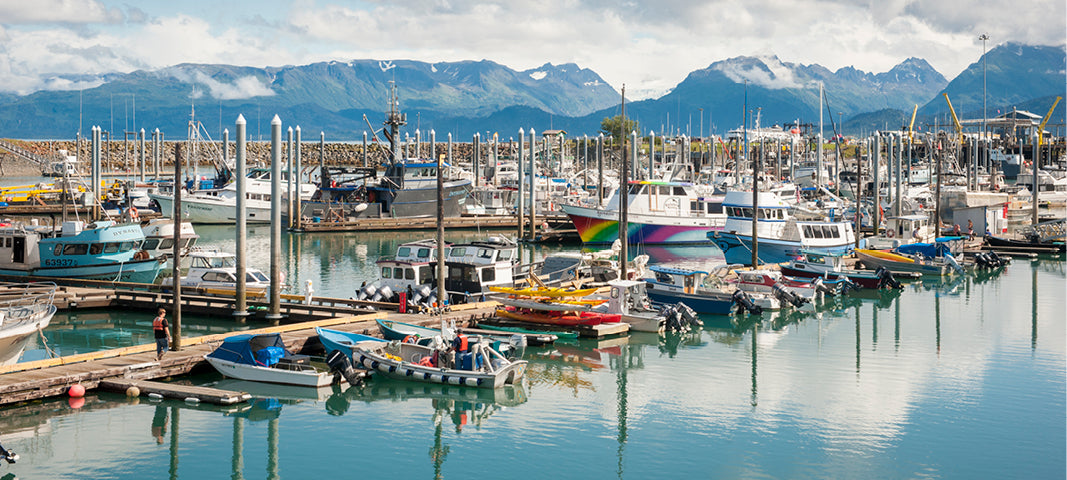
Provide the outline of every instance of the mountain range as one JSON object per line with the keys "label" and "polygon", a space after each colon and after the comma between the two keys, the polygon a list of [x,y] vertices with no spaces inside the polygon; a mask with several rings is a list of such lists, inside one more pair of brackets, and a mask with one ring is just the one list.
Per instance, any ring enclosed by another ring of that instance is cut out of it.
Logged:
{"label": "mountain range", "polygon": [[[441,142],[449,131],[457,141],[468,141],[474,132],[501,132],[505,137],[516,135],[519,128],[566,129],[571,135],[596,134],[603,118],[619,114],[621,95],[594,72],[574,64],[550,64],[520,72],[488,60],[432,63],[404,60],[357,60],[262,68],[226,65],[182,64],[156,70],[110,74],[98,79],[99,86],[81,91],[39,91],[28,95],[0,94],[0,136],[18,138],[72,138],[79,129],[87,136],[90,125],[99,125],[120,140],[124,131],[161,129],[168,139],[185,138],[191,111],[212,135],[231,126],[239,113],[246,117],[251,140],[269,137],[269,120],[277,113],[286,125],[301,125],[307,139],[322,131],[329,140],[353,140],[380,126],[389,105],[390,85],[396,85],[401,109],[409,115],[406,131],[437,129]],[[846,134],[901,127],[919,105],[919,122],[945,121],[947,106],[940,93],[948,93],[960,117],[973,118],[981,115],[984,67],[989,116],[1014,106],[1043,115],[1056,95],[1065,96],[1065,48],[1005,43],[992,49],[950,81],[921,58],[908,58],[885,73],[868,73],[848,66],[833,72],[822,66],[790,63],[773,56],[729,58],[692,72],[670,92],[658,98],[626,103],[626,116],[637,120],[643,133],[691,134],[718,133],[740,126],[747,104],[750,126],[757,117],[760,124],[817,124],[821,110],[827,130],[843,129]],[[825,97],[820,104],[819,84]]]}

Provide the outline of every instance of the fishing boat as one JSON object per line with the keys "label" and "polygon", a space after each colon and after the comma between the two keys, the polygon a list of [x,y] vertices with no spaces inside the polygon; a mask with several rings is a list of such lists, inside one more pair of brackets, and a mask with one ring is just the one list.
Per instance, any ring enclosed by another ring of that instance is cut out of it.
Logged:
{"label": "fishing boat", "polygon": [[644,278],[647,293],[652,302],[663,303],[683,303],[698,313],[705,314],[718,314],[723,315],[731,313],[734,303],[732,294],[705,284],[704,281],[710,273],[703,271],[661,266],[652,266],[648,268],[653,274],[653,278]]}
{"label": "fishing boat", "polygon": [[154,283],[163,263],[162,259],[153,257],[141,248],[145,238],[139,224],[118,224],[112,221],[101,221],[87,224],[80,221],[63,222],[60,231],[47,226],[17,224],[0,226],[0,275],[69,278],[144,283]]}
{"label": "fishing boat", "polygon": [[[761,263],[779,263],[786,262],[799,255],[802,250],[811,250],[829,253],[848,253],[856,240],[851,222],[843,221],[802,221],[792,216],[790,207],[774,192],[760,192],[757,212],[758,257]],[[707,238],[713,241],[723,253],[728,264],[750,265],[752,261],[753,242],[752,237],[753,210],[752,192],[732,191],[727,193],[723,204],[728,216],[724,230],[707,232]]]}
{"label": "fishing boat", "polygon": [[[424,239],[401,244],[393,257],[382,257],[376,262],[379,272],[379,279],[372,283],[362,285],[357,291],[357,299],[364,300],[391,302],[399,301],[399,294],[404,293],[406,297],[405,306],[414,306],[427,305],[436,302],[436,294],[431,293],[436,286],[436,263],[438,252],[437,242],[433,239]],[[444,248],[448,249],[451,244],[446,242]]]}
{"label": "fishing boat", "polygon": [[451,304],[465,303],[475,296],[481,296],[497,288],[507,288],[515,286],[515,271],[519,257],[517,242],[499,234],[483,240],[460,244],[453,244],[448,250],[445,259],[448,273],[444,283]]}
{"label": "fishing boat", "polygon": [[925,275],[944,276],[953,273],[955,260],[947,261],[952,258],[950,254],[942,258],[908,256],[881,250],[856,249],[855,252],[860,261],[869,268],[883,267],[893,273],[916,273]]}
{"label": "fishing boat", "polygon": [[48,326],[56,311],[53,301],[56,285],[47,283],[38,284],[5,284],[5,294],[12,295],[11,299],[0,300],[0,366],[16,363],[31,340]]}
{"label": "fishing boat", "polygon": [[356,365],[373,370],[388,377],[421,382],[485,388],[498,388],[508,384],[517,384],[527,369],[526,360],[509,360],[487,345],[478,343],[470,344],[465,340],[465,336],[456,336],[456,342],[446,345],[441,342],[428,346],[397,341],[381,342],[361,342],[352,349]]}
{"label": "fishing boat", "polygon": [[722,209],[724,196],[714,194],[714,187],[684,182],[662,181],[629,181],[629,189],[617,189],[604,206],[587,206],[571,204],[564,204],[559,207],[566,213],[577,230],[583,242],[589,244],[610,244],[619,238],[619,219],[620,199],[624,194],[627,202],[627,240],[629,244],[656,244],[703,243],[707,241],[706,234],[709,230],[722,230],[727,219]]}
{"label": "fishing boat", "polygon": [[[234,224],[236,220],[237,188],[237,180],[219,188],[198,190],[183,194],[181,200],[181,220],[197,224]],[[271,170],[266,168],[252,168],[244,179],[246,220],[250,224],[264,224],[271,222],[272,189]],[[174,211],[173,193],[154,192],[148,196],[158,204],[162,213],[169,214]],[[302,202],[310,199],[316,188],[314,184],[297,182],[298,195]],[[283,217],[288,212],[289,196],[285,188],[282,188],[281,208]],[[288,172],[283,171],[281,181],[284,186],[288,181]]]}
{"label": "fishing boat", "polygon": [[[244,380],[311,387],[321,387],[334,383],[335,374],[327,369],[312,364],[308,355],[294,355],[286,349],[279,333],[267,334],[241,334],[228,337],[212,352],[205,355],[205,359],[224,376]],[[345,378],[337,374],[339,380]]]}
{"label": "fishing boat", "polygon": [[405,159],[386,164],[384,176],[379,177],[375,168],[329,167],[323,170],[319,185],[307,201],[301,203],[303,216],[331,221],[342,221],[351,218],[393,218],[430,217],[437,215],[437,171],[440,167],[446,176],[443,185],[444,211],[445,217],[460,217],[473,183],[468,179],[452,174],[452,166],[446,162],[438,162],[431,159]]}

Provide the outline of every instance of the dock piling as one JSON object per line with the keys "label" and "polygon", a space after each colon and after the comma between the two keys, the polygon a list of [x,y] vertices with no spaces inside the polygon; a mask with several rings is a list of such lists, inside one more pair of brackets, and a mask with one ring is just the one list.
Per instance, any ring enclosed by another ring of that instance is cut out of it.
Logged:
{"label": "dock piling", "polygon": [[181,142],[176,142],[174,153],[175,162],[173,203],[174,209],[172,217],[174,225],[173,232],[172,268],[173,290],[173,315],[174,321],[172,327],[172,350],[181,351],[181,285],[180,281],[181,269],[180,253],[181,249],[180,235],[181,231],[181,198],[180,173],[182,153],[181,148]]}
{"label": "dock piling", "polygon": [[236,282],[235,305],[233,313],[234,319],[242,323],[248,316],[246,295],[247,291],[246,278],[246,238],[247,234],[246,227],[246,167],[247,163],[246,154],[246,119],[240,114],[236,121],[236,135],[235,156],[237,189],[236,210],[236,232],[235,247],[236,253]]}
{"label": "dock piling", "polygon": [[301,129],[298,124],[295,129],[295,142],[293,155],[295,163],[295,179],[293,180],[295,187],[291,197],[290,204],[294,206],[290,209],[290,217],[294,219],[293,223],[298,230],[301,226],[301,212],[302,208],[301,195],[302,176],[301,163]]}
{"label": "dock piling", "polygon": [[281,270],[280,266],[281,248],[281,181],[280,183],[282,161],[281,150],[281,121],[279,116],[275,115],[271,122],[271,173],[272,183],[271,206],[270,276],[270,303],[269,312],[266,318],[277,323],[282,317],[280,311],[280,278]]}

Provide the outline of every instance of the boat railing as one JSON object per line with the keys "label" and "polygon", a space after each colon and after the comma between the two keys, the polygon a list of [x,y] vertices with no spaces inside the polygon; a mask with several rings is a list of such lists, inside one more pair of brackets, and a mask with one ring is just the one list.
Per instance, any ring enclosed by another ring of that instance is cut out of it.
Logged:
{"label": "boat railing", "polygon": [[0,310],[4,315],[3,322],[18,321],[29,318],[34,318],[42,312],[51,308],[54,303],[54,298],[57,287],[55,283],[46,282],[42,283],[14,283],[0,282]]}

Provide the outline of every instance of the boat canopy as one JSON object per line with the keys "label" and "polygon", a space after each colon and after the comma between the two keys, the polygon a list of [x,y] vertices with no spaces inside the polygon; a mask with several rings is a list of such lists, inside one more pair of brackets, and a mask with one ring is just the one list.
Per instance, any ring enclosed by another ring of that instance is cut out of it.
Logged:
{"label": "boat canopy", "polygon": [[924,256],[932,258],[942,256],[946,253],[951,253],[948,245],[941,243],[936,244],[926,243],[915,243],[909,244],[901,245],[896,248],[897,252],[904,254],[921,254]]}
{"label": "boat canopy", "polygon": [[279,334],[244,334],[227,337],[220,346],[207,356],[219,359],[247,365],[269,366],[275,364],[278,360],[286,355],[284,344]]}
{"label": "boat canopy", "polygon": [[669,267],[654,265],[649,267],[650,271],[658,273],[664,273],[674,275],[686,275],[684,276],[699,274],[707,275],[709,272],[677,268],[673,267]]}

